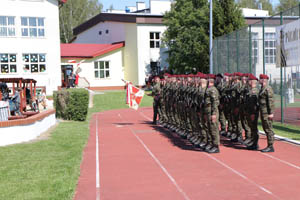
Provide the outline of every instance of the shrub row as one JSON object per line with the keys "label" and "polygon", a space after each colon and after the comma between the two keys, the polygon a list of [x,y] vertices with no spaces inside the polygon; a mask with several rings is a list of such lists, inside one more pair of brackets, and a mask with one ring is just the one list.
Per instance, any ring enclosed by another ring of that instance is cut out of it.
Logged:
{"label": "shrub row", "polygon": [[54,92],[53,96],[54,100],[54,106],[56,110],[56,117],[59,118],[66,120],[83,121],[85,121],[87,116],[89,100],[89,94],[87,90],[83,89],[65,89],[58,91]]}

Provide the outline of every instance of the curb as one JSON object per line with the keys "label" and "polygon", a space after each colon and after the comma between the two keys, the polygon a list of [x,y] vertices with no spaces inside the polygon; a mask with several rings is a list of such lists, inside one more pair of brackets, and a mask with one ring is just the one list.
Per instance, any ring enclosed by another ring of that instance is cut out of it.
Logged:
{"label": "curb", "polygon": [[[300,146],[300,141],[293,140],[288,138],[277,135],[274,136],[274,137],[279,140],[282,141],[288,142],[293,144],[298,145]],[[265,135],[266,135],[265,132],[261,131],[259,131],[260,134]]]}

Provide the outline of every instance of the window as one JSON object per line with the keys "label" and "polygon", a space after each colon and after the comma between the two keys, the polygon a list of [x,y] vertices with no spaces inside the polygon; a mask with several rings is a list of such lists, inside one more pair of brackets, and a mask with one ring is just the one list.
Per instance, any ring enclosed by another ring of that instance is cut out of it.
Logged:
{"label": "window", "polygon": [[265,33],[265,63],[268,64],[272,64],[276,63],[276,46],[275,44],[276,40],[275,33]]}
{"label": "window", "polygon": [[109,32],[108,28],[106,31],[106,34],[110,33]]}
{"label": "window", "polygon": [[0,63],[1,73],[15,73],[17,72],[16,55],[17,54],[9,54],[3,53],[5,54],[0,54]]}
{"label": "window", "polygon": [[3,37],[11,36],[9,37],[15,36],[15,17],[7,16],[0,16],[0,36],[5,36]]}
{"label": "window", "polygon": [[110,76],[110,62],[108,61],[99,61],[94,63],[94,70],[95,78],[101,78],[99,79],[109,78]]}
{"label": "window", "polygon": [[99,31],[99,35],[102,35],[102,31]]}
{"label": "window", "polygon": [[252,41],[252,60],[253,64],[257,64],[258,62],[258,56],[259,54],[258,49],[259,51],[258,44],[258,33],[256,32],[252,32],[252,37],[251,35],[252,39],[251,37]]}
{"label": "window", "polygon": [[150,32],[150,48],[160,48],[160,32]]}
{"label": "window", "polygon": [[153,62],[151,61],[150,63],[151,73],[155,75],[158,75],[160,72],[160,63],[158,62]]}
{"label": "window", "polygon": [[33,73],[44,72],[46,71],[46,54],[23,54],[23,68],[25,72],[31,71],[29,72]]}
{"label": "window", "polygon": [[21,17],[21,28],[22,36],[25,37],[44,37],[45,35],[44,22],[44,18],[30,17]]}

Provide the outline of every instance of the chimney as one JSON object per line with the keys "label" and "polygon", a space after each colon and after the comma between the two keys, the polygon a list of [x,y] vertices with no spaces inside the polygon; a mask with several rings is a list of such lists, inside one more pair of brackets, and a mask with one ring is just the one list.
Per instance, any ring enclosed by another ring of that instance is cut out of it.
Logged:
{"label": "chimney", "polygon": [[136,9],[138,10],[142,10],[146,9],[146,5],[145,2],[136,2]]}

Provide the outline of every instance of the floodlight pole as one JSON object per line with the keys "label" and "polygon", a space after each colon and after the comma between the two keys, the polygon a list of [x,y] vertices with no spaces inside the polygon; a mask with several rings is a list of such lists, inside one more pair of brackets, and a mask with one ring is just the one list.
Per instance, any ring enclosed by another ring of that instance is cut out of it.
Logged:
{"label": "floodlight pole", "polygon": [[210,60],[210,72],[212,75],[213,71],[213,17],[212,12],[213,14],[213,8],[212,4],[213,0],[210,0],[210,48],[209,50],[210,54],[209,52]]}

